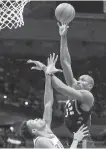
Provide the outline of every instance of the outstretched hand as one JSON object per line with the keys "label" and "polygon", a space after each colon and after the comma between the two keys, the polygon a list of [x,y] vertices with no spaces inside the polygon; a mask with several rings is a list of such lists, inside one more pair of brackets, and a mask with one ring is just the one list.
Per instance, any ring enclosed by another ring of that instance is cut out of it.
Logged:
{"label": "outstretched hand", "polygon": [[31,69],[41,70],[46,71],[46,66],[42,63],[40,61],[28,60],[27,63],[32,63],[36,65],[36,66],[31,67]]}
{"label": "outstretched hand", "polygon": [[68,24],[60,24],[58,21],[57,24],[59,28],[59,32],[60,36],[62,36],[66,35],[69,27]]}
{"label": "outstretched hand", "polygon": [[74,132],[74,140],[78,140],[78,142],[82,141],[83,138],[87,136],[89,136],[89,132],[86,126],[85,128],[83,124],[75,134]]}
{"label": "outstretched hand", "polygon": [[46,73],[44,74],[49,74],[47,75],[53,74],[57,72],[64,72],[60,69],[56,69],[55,66],[56,63],[58,59],[58,54],[55,58],[55,54],[54,52],[52,56],[51,53],[49,59],[48,57],[47,66]]}
{"label": "outstretched hand", "polygon": [[55,66],[56,63],[58,58],[58,54],[55,58],[55,54],[54,52],[52,56],[50,53],[50,56],[47,61],[47,66],[42,63],[39,61],[32,60],[28,60],[27,63],[31,63],[37,65],[30,68],[32,69],[41,70],[39,71],[43,70],[44,71],[46,75],[50,75],[55,73],[58,72],[64,72],[60,69],[56,69]]}

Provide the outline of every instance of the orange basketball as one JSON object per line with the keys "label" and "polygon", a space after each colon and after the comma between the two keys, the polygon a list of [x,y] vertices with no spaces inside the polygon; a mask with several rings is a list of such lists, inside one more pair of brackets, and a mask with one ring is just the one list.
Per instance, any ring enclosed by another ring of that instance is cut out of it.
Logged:
{"label": "orange basketball", "polygon": [[62,3],[58,5],[55,10],[55,16],[57,20],[63,24],[64,23],[68,23],[72,21],[74,19],[75,15],[75,11],[74,7],[70,4],[66,3]]}

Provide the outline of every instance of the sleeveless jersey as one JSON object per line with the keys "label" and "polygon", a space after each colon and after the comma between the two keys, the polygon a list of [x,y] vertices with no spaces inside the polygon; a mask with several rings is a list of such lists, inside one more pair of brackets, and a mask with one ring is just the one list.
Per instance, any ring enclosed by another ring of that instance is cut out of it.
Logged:
{"label": "sleeveless jersey", "polygon": [[65,123],[68,128],[70,132],[76,132],[79,128],[81,126],[84,124],[88,126],[88,128],[89,128],[91,121],[91,110],[89,111],[83,111],[80,107],[81,104],[76,100],[72,99],[74,100],[69,100],[66,102],[65,111]]}
{"label": "sleeveless jersey", "polygon": [[[58,149],[63,148],[64,148],[62,144],[57,137],[53,134],[51,134],[49,139],[48,137],[49,140],[55,148],[60,148]],[[33,140],[34,144],[34,148],[36,148],[36,143],[39,138],[41,138],[41,136],[37,137],[37,138]]]}

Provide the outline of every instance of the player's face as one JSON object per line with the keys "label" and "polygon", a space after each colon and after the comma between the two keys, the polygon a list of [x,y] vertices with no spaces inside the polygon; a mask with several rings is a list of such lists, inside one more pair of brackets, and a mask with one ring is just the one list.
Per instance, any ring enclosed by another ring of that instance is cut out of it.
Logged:
{"label": "player's face", "polygon": [[80,90],[81,89],[88,89],[89,85],[90,85],[88,76],[84,75],[83,75],[79,77],[76,87],[76,89]]}
{"label": "player's face", "polygon": [[30,130],[35,129],[40,130],[44,128],[45,128],[46,124],[45,120],[41,119],[34,119],[36,120],[31,120],[27,121],[27,125]]}

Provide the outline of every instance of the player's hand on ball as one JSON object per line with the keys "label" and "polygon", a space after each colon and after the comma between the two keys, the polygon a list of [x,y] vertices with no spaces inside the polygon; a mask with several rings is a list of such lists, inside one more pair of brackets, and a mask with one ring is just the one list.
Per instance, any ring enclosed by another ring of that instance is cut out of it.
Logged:
{"label": "player's hand on ball", "polygon": [[89,132],[86,126],[85,128],[83,124],[75,134],[74,132],[74,140],[78,140],[78,142],[82,141],[83,138],[87,136],[89,136]]}
{"label": "player's hand on ball", "polygon": [[68,24],[64,24],[60,25],[58,21],[57,25],[59,26],[59,32],[60,36],[63,36],[67,34],[67,31],[69,27]]}
{"label": "player's hand on ball", "polygon": [[46,66],[42,63],[38,61],[28,60],[27,63],[32,63],[36,65],[36,66],[31,67],[31,69],[41,70],[45,71],[46,70]]}
{"label": "player's hand on ball", "polygon": [[54,52],[52,56],[51,53],[49,59],[48,57],[47,66],[46,73],[44,74],[48,75],[55,74],[53,73],[60,72],[64,72],[60,69],[56,69],[55,66],[56,63],[58,58],[58,54],[55,58],[55,54]]}

